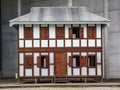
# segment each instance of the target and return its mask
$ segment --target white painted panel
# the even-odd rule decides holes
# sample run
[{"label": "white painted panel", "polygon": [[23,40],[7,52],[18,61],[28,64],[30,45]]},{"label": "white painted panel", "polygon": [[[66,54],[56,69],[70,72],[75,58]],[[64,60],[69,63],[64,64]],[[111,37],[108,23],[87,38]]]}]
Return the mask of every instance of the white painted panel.
[{"label": "white painted panel", "polygon": [[39,76],[39,71],[40,71],[38,67],[36,66],[38,65],[34,65],[34,76]]},{"label": "white painted panel", "polygon": [[50,63],[54,63],[54,53],[50,52]]},{"label": "white painted panel", "polygon": [[25,24],[25,27],[32,27],[32,25],[30,24]]},{"label": "white painted panel", "polygon": [[101,47],[101,40],[99,39],[97,39],[97,47]]},{"label": "white painted panel", "polygon": [[81,76],[86,76],[87,74],[87,67],[82,67],[81,70]]},{"label": "white painted panel", "polygon": [[32,69],[25,69],[25,76],[32,76]]},{"label": "white painted panel", "polygon": [[63,24],[57,24],[57,27],[64,27]]},{"label": "white painted panel", "polygon": [[40,47],[40,40],[34,40],[34,47]]},{"label": "white painted panel", "polygon": [[80,44],[79,40],[73,40],[73,47],[79,47],[80,45]]},{"label": "white painted panel", "polygon": [[25,47],[24,46],[24,40],[19,40],[19,48]]},{"label": "white painted panel", "polygon": [[32,40],[25,40],[25,47],[32,47]]},{"label": "white painted panel", "polygon": [[68,66],[70,65],[67,65],[67,66],[67,75],[70,76],[72,75],[72,68]]},{"label": "white painted panel", "polygon": [[50,65],[50,76],[53,76],[54,74],[54,65]]},{"label": "white painted panel", "polygon": [[57,47],[64,47],[64,41],[62,40],[57,40]]},{"label": "white painted panel", "polygon": [[41,27],[48,27],[48,25],[46,24],[41,24]]},{"label": "white painted panel", "polygon": [[69,56],[71,56],[71,52],[67,52],[67,63],[69,63]]},{"label": "white painted panel", "polygon": [[91,39],[89,39],[88,42],[88,46],[91,47],[95,47],[95,40]]},{"label": "white painted panel", "polygon": [[73,52],[73,55],[80,55],[80,53],[78,52]]},{"label": "white painted panel", "polygon": [[37,25],[33,25],[33,38],[40,38],[40,26],[36,24]]},{"label": "white painted panel", "polygon": [[73,68],[73,75],[77,76],[80,75],[80,68]]},{"label": "white painted panel", "polygon": [[95,52],[88,52],[88,55],[95,55]]},{"label": "white painted panel", "polygon": [[65,40],[65,47],[71,47],[71,40]]},{"label": "white painted panel", "polygon": [[81,26],[83,29],[83,34],[84,38],[87,38],[87,25],[86,24],[82,24]]},{"label": "white painted panel", "polygon": [[87,56],[87,53],[85,52],[81,52],[81,56]]},{"label": "white painted panel", "polygon": [[32,55],[32,53],[25,53],[25,55]]},{"label": "white painted panel", "polygon": [[97,75],[101,76],[101,65],[97,65]]},{"label": "white painted panel", "polygon": [[21,23],[19,26],[19,38],[22,39],[24,38],[24,27]]},{"label": "white painted panel", "polygon": [[55,38],[55,34],[56,36],[55,31],[55,25],[49,25],[49,38]]},{"label": "white painted panel", "polygon": [[41,40],[41,47],[48,47],[48,40]]},{"label": "white painted panel", "polygon": [[24,66],[21,65],[19,69],[19,71],[20,77],[24,76]]},{"label": "white painted panel", "polygon": [[37,64],[37,58],[39,55],[39,53],[34,53],[34,64]]},{"label": "white painted panel", "polygon": [[99,23],[96,27],[97,32],[96,30],[97,34],[96,32],[97,35],[96,36],[97,38],[101,38],[101,25]]},{"label": "white painted panel", "polygon": [[97,52],[97,63],[101,63],[101,52]]},{"label": "white painted panel", "polygon": [[48,55],[48,53],[41,53],[41,55]]},{"label": "white painted panel", "polygon": [[49,47],[55,47],[56,45],[55,40],[49,40]]},{"label": "white painted panel", "polygon": [[73,24],[73,27],[79,27],[79,24]]},{"label": "white painted panel", "polygon": [[41,76],[48,76],[48,69],[41,69]]},{"label": "white painted panel", "polygon": [[87,47],[87,40],[86,39],[82,40],[84,39],[81,39],[81,47]]},{"label": "white painted panel", "polygon": [[65,25],[65,38],[69,38],[69,28],[72,26],[70,25]]},{"label": "white painted panel", "polygon": [[95,24],[88,24],[88,26],[95,26]]},{"label": "white painted panel", "polygon": [[96,74],[95,68],[89,68],[89,75],[91,76],[95,76]]},{"label": "white painted panel", "polygon": [[24,53],[19,53],[19,63],[22,64],[24,63]]}]

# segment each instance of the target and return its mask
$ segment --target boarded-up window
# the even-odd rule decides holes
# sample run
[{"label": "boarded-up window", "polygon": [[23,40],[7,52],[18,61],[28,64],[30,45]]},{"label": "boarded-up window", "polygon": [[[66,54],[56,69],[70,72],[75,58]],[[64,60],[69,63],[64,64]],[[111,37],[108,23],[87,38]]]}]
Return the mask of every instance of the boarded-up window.
[{"label": "boarded-up window", "polygon": [[87,38],[92,39],[96,38],[96,27],[94,26],[88,26],[87,31]]},{"label": "boarded-up window", "polygon": [[24,65],[26,69],[32,69],[33,65],[33,57],[30,55],[26,55],[24,58]]},{"label": "boarded-up window", "polygon": [[32,39],[33,37],[33,27],[24,27],[24,38],[27,39]]},{"label": "boarded-up window", "polygon": [[83,67],[87,67],[87,57],[85,56],[80,56],[80,66]]},{"label": "boarded-up window", "polygon": [[95,67],[96,65],[96,57],[93,55],[89,55],[88,58],[88,63],[89,67]]},{"label": "boarded-up window", "polygon": [[48,27],[41,27],[40,30],[40,38],[43,39],[48,39],[49,37],[49,31]]},{"label": "boarded-up window", "polygon": [[80,38],[83,38],[83,28],[80,28],[79,34],[80,32]]},{"label": "boarded-up window", "polygon": [[56,30],[56,38],[59,39],[64,39],[65,35],[64,31],[64,27],[57,27]]}]

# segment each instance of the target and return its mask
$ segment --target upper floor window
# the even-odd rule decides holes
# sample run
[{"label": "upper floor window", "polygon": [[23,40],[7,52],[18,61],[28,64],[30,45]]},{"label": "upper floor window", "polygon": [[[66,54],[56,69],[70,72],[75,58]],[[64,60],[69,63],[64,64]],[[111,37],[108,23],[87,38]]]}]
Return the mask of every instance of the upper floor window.
[{"label": "upper floor window", "polygon": [[95,62],[96,64],[96,59],[94,55],[89,55],[88,58],[88,66],[91,67],[95,67],[96,66]]}]

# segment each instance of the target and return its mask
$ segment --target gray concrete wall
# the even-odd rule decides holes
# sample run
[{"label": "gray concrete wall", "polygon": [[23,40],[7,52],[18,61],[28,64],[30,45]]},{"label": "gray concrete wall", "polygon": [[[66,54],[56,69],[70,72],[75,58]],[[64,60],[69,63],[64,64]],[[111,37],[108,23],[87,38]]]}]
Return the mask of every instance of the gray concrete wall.
[{"label": "gray concrete wall", "polygon": [[[17,72],[17,33],[14,29],[9,27],[9,20],[17,17],[17,0],[1,0],[2,4],[1,2],[2,21],[1,20],[2,26],[2,71],[3,77],[14,77],[15,72]],[[120,78],[120,59],[119,61],[120,55],[120,46],[119,48],[120,40],[120,20],[120,0],[109,0],[109,18],[111,21],[111,25],[109,28],[109,61],[109,66],[110,74],[109,72],[110,78]],[[22,15],[30,12],[30,7],[35,6],[45,7],[52,6],[67,6],[68,4],[68,0],[21,0],[22,2]],[[103,16],[103,0],[73,0],[73,6],[84,6],[88,7],[88,9],[92,12],[97,14]]]}]

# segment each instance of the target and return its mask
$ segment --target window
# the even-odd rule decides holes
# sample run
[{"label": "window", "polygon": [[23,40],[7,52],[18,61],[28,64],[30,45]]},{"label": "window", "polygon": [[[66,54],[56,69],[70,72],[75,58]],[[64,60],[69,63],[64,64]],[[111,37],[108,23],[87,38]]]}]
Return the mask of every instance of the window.
[{"label": "window", "polygon": [[90,55],[92,56],[88,56],[88,63],[89,67],[95,67],[96,63],[95,65],[96,60],[94,55]]},{"label": "window", "polygon": [[70,62],[69,63],[71,67],[76,67],[80,66],[80,57],[79,56],[75,56],[71,57],[70,55]]},{"label": "window", "polygon": [[42,57],[38,57],[37,60],[37,66],[43,68],[48,68],[49,66],[49,61],[48,56],[40,56]]},{"label": "window", "polygon": [[73,27],[72,32],[72,38],[79,38],[79,27]]},{"label": "window", "polygon": [[89,39],[93,39],[96,38],[96,30],[95,26],[88,26],[87,31],[87,36]]}]

